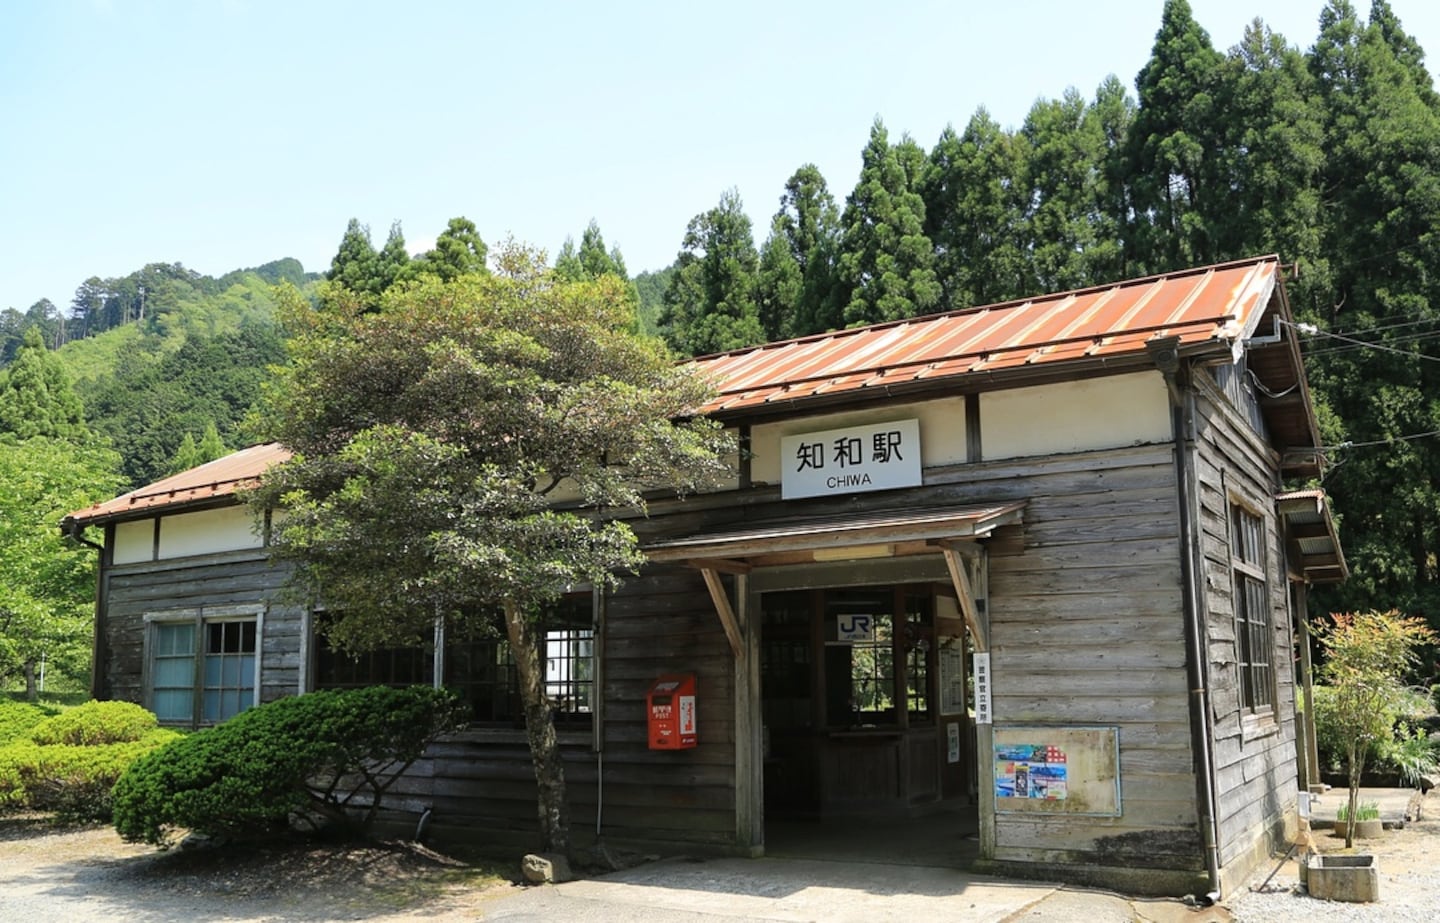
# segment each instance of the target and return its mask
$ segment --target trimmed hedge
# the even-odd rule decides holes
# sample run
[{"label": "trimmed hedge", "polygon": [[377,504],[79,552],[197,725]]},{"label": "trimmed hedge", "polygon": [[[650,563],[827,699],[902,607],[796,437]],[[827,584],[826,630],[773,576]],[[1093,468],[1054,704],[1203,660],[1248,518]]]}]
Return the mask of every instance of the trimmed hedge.
[{"label": "trimmed hedge", "polygon": [[8,744],[0,746],[0,808],[50,810],[66,821],[108,821],[111,816],[111,791],[118,778],[139,757],[181,736],[177,732],[159,728],[154,714],[127,702],[91,702],[52,716],[33,706],[0,708],[4,727],[12,730],[28,724],[23,733],[13,736]]},{"label": "trimmed hedge", "polygon": [[26,739],[33,728],[54,713],[41,707],[30,703],[0,698],[0,748],[16,740]]},{"label": "trimmed hedge", "polygon": [[372,687],[354,690],[314,692],[270,702],[244,711],[222,724],[191,734],[139,759],[121,777],[114,790],[114,826],[124,839],[166,845],[177,828],[216,837],[259,838],[285,831],[293,824],[342,829],[351,833],[366,833],[380,808],[385,793],[436,737],[463,726],[463,711],[452,693],[427,687]]},{"label": "trimmed hedge", "polygon": [[157,716],[140,706],[126,702],[93,700],[62,712],[40,723],[31,730],[30,738],[41,745],[61,744],[77,747],[140,741],[158,727]]}]

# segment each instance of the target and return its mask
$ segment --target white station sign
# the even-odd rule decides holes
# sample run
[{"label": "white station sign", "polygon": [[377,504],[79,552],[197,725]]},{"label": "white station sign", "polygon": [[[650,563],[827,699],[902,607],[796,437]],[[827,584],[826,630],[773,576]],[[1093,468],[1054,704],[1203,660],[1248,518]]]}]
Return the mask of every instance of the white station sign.
[{"label": "white station sign", "polygon": [[919,419],[903,420],[786,436],[781,441],[782,498],[789,499],[851,493],[917,486],[922,484]]}]

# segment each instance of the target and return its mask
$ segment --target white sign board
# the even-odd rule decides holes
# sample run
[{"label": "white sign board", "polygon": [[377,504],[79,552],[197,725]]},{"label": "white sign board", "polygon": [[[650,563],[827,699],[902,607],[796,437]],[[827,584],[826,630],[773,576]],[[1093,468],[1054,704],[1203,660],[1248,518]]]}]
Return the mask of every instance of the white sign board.
[{"label": "white sign board", "polygon": [[993,719],[991,689],[990,656],[988,652],[975,652],[972,656],[974,679],[975,720],[977,725],[991,724]]},{"label": "white sign board", "polygon": [[922,484],[919,427],[918,418],[782,437],[781,444],[782,498],[787,499],[862,492],[916,486]]},{"label": "white sign board", "polygon": [[874,640],[874,616],[867,614],[843,614],[837,616],[837,640],[844,642],[869,642]]}]

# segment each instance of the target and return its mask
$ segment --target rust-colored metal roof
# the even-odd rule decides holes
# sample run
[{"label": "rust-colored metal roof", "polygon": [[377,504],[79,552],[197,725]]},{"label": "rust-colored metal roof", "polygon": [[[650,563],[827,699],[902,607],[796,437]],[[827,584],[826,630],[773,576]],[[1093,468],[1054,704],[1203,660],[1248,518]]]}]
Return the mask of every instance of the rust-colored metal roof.
[{"label": "rust-colored metal roof", "polygon": [[1087,289],[773,343],[695,360],[720,391],[701,411],[717,416],[738,416],[827,396],[917,388],[940,380],[979,375],[1021,378],[1061,372],[1061,366],[1112,366],[1145,359],[1147,341],[1177,336],[1181,353],[1229,349],[1252,332],[1276,290],[1280,265],[1277,257],[1268,256]]},{"label": "rust-colored metal roof", "polygon": [[132,514],[149,512],[158,508],[197,504],[229,498],[239,489],[252,485],[267,468],[289,458],[291,453],[276,442],[251,447],[169,477],[113,499],[70,514],[65,521],[80,526],[92,525],[111,520],[129,518]]}]

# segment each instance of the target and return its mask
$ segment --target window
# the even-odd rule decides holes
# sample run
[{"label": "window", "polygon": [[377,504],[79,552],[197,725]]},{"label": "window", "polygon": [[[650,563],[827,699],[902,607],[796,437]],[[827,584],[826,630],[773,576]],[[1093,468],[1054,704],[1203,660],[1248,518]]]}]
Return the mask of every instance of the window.
[{"label": "window", "polygon": [[1231,511],[1231,564],[1233,575],[1237,657],[1240,675],[1242,709],[1251,713],[1270,713],[1274,708],[1274,645],[1265,562],[1264,520],[1245,507],[1233,504]]},{"label": "window", "polygon": [[[595,653],[589,592],[566,597],[544,616],[545,629],[541,652],[545,688],[557,724],[588,723],[594,710]],[[506,640],[493,638],[448,638],[441,656],[442,685],[458,693],[470,706],[473,722],[518,725],[524,721],[513,657]],[[433,684],[436,662],[432,646],[386,649],[351,655],[334,648],[329,644],[322,630],[315,633],[315,689],[353,688],[374,685]]]},{"label": "window", "polygon": [[199,612],[157,616],[150,620],[149,692],[152,709],[163,723],[193,725],[218,723],[255,704],[258,657],[257,650],[258,618]]},{"label": "window", "polygon": [[824,648],[825,721],[829,726],[898,724],[903,720],[897,704],[903,695],[906,722],[917,724],[931,720],[931,671],[933,640],[933,592],[884,586],[871,588],[847,588],[821,591],[821,613]]}]

